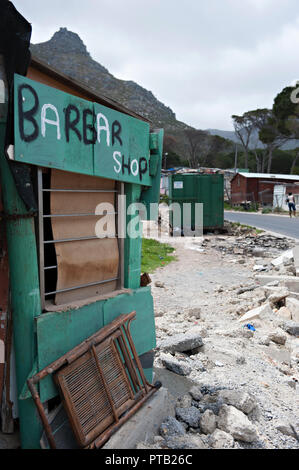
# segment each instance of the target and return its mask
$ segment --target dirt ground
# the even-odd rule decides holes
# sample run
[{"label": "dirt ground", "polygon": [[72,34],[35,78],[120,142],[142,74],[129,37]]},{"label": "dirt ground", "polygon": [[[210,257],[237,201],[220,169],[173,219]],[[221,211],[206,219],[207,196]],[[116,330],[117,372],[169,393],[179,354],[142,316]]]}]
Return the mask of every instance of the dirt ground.
[{"label": "dirt ground", "polygon": [[[262,316],[250,322],[255,327],[255,332],[250,331],[238,321],[243,314],[266,303],[267,295],[263,287],[242,294],[238,292],[240,288],[256,284],[254,266],[264,264],[269,265],[272,258],[283,252],[271,247],[264,247],[264,257],[251,255],[231,253],[230,246],[235,247],[237,237],[210,234],[198,239],[170,239],[169,243],[175,247],[177,260],[151,274],[156,320],[157,345],[155,366],[162,369],[160,341],[180,333],[199,332],[204,344],[199,353],[192,356],[176,352],[176,357],[193,367],[187,378],[196,384],[223,389],[246,391],[254,397],[258,405],[255,415],[251,418],[258,430],[259,438],[258,443],[250,444],[236,443],[234,447],[249,448],[299,448],[299,444],[295,436],[287,431],[290,424],[299,432],[299,385],[297,381],[299,376],[299,338],[288,334],[284,345],[267,340],[268,335],[277,330],[281,332],[283,320],[275,311],[270,315]],[[163,214],[162,220],[162,232],[168,228]],[[221,244],[227,246],[227,250],[218,250]],[[145,222],[144,232],[145,234],[150,224]]]}]

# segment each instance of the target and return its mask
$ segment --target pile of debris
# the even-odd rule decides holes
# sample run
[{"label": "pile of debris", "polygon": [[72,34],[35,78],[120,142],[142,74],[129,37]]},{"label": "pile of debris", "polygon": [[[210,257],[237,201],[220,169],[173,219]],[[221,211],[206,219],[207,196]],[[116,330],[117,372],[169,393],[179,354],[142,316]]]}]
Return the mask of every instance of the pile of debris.
[{"label": "pile of debris", "polygon": [[254,235],[253,236],[257,235],[257,231],[256,228],[250,226],[244,225],[241,224],[228,221],[224,221],[224,229],[226,234],[230,236],[250,235]]},{"label": "pile of debris", "polygon": [[[246,392],[210,387],[200,384],[192,387],[188,393],[178,399],[176,403],[174,416],[169,416],[164,420],[159,429],[160,435],[154,438],[154,443],[150,448],[175,449],[203,449],[242,448],[242,444],[250,445],[259,441],[259,434],[254,422],[258,420],[259,412],[258,404],[255,398]],[[138,444],[138,448],[145,448],[143,444]],[[294,431],[290,427],[290,433]]]},{"label": "pile of debris", "polygon": [[219,251],[225,254],[246,255],[260,257],[270,257],[284,250],[288,250],[295,245],[295,242],[289,239],[274,236],[267,234],[260,234],[258,235],[248,235],[236,238],[234,241],[228,239],[222,238],[219,239],[220,243],[212,246]]},{"label": "pile of debris", "polygon": [[[183,395],[176,394],[172,412],[165,418],[153,443],[139,444],[140,448],[172,449],[221,448],[298,448],[299,420],[295,410],[298,405],[299,371],[299,247],[295,246],[293,241],[267,235],[240,237],[236,240],[222,237],[206,238],[194,244],[200,253],[190,257],[183,251],[182,264],[159,273],[159,282],[154,279],[155,300],[161,311],[156,318],[157,344],[155,362],[155,369],[178,379],[192,384]],[[233,250],[219,262],[217,241],[230,245],[246,241],[246,248],[253,249],[252,256],[243,256],[244,264],[236,266],[229,281],[227,264],[234,259],[241,260]],[[188,259],[188,276],[183,290],[177,287],[177,279],[184,283],[183,277],[178,277],[179,269],[185,270],[184,257]],[[256,263],[260,263],[268,272],[257,274]],[[248,282],[237,282],[236,272],[244,279],[246,274]],[[189,284],[194,277],[194,299]],[[272,248],[279,256],[269,260]],[[163,291],[168,293],[164,297],[167,308],[163,308]],[[170,303],[172,296],[176,296],[177,305]],[[157,282],[163,289],[156,287]]]}]

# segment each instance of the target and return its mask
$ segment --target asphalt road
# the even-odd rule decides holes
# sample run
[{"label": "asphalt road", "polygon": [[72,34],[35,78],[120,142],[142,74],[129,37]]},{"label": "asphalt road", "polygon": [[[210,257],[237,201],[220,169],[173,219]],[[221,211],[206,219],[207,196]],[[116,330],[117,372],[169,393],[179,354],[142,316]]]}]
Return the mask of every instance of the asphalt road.
[{"label": "asphalt road", "polygon": [[299,215],[295,218],[287,216],[267,215],[251,213],[225,212],[224,215],[226,221],[237,222],[247,225],[262,229],[279,234],[299,239]]}]

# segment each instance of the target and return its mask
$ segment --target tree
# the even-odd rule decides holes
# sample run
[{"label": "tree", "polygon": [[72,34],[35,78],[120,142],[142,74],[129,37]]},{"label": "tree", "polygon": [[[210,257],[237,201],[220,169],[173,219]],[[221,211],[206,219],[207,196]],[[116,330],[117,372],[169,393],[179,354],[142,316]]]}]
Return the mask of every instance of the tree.
[{"label": "tree", "polygon": [[204,151],[204,147],[206,146],[208,138],[208,134],[201,130],[192,129],[188,129],[184,131],[184,133],[186,138],[187,144],[188,159],[190,168],[198,168],[201,163],[201,156]]},{"label": "tree", "polygon": [[185,134],[187,143],[187,149],[189,165],[192,168],[197,168],[206,166],[215,167],[216,161],[219,156],[231,148],[232,142],[219,136],[215,135],[211,135],[205,131],[199,130],[185,130]]},{"label": "tree", "polygon": [[[278,122],[278,128],[280,132],[286,139],[291,140],[299,140],[299,104],[298,93],[299,89],[295,87],[286,87],[278,94],[274,100],[273,113],[276,118]],[[294,158],[291,165],[290,174],[293,174],[295,167],[299,157],[299,149],[298,146],[295,150]]]},{"label": "tree", "polygon": [[281,134],[291,138],[299,138],[299,101],[294,94],[297,89],[294,87],[286,87],[278,94],[274,100],[273,111],[274,115],[278,121],[278,127]]},{"label": "tree", "polygon": [[247,112],[241,116],[234,115],[232,116],[235,133],[239,139],[244,149],[245,155],[245,168],[248,169],[248,155],[250,143],[250,139],[253,131],[254,131],[254,126],[251,120],[252,119],[248,119]]},{"label": "tree", "polygon": [[[267,173],[271,172],[273,154],[274,150],[279,148],[284,143],[289,139],[289,136],[282,134],[280,127],[280,122],[275,115],[273,111],[265,108],[251,111],[244,114],[248,122],[251,122],[252,127],[252,131],[254,130],[258,131],[258,135],[260,140],[265,146],[267,157]],[[259,162],[262,172],[265,170],[265,155],[262,156],[262,163],[260,160]],[[258,155],[256,152],[256,156]]]},{"label": "tree", "polygon": [[294,149],[295,154],[293,159],[290,171],[290,174],[295,174],[295,170],[296,164],[299,158],[299,147],[295,148],[297,149]]},{"label": "tree", "polygon": [[224,155],[224,153],[231,151],[234,146],[233,142],[220,136],[216,135],[211,135],[208,140],[206,147],[207,152],[203,165],[207,165],[211,167],[219,167],[219,161]]}]

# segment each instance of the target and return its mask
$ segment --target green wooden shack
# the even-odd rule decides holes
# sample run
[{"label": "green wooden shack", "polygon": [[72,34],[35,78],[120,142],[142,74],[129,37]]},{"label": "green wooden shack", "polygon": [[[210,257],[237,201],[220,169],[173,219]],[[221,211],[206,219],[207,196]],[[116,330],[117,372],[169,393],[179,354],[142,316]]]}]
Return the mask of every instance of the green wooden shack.
[{"label": "green wooden shack", "polygon": [[[70,350],[120,315],[136,310],[136,319],[132,325],[132,336],[147,379],[152,383],[153,349],[156,345],[153,300],[150,287],[140,287],[141,253],[140,217],[133,203],[158,203],[162,154],[163,130],[151,130],[149,122],[117,103],[91,90],[58,72],[35,58],[30,58],[29,48],[31,27],[9,2],[1,2],[5,14],[1,17],[0,80],[4,92],[0,108],[0,160],[2,212],[1,217],[1,247],[6,239],[9,267],[9,287],[10,303],[4,320],[6,332],[12,324],[16,372],[18,412],[22,448],[39,448],[42,429],[32,398],[27,387],[27,379]],[[57,389],[50,376],[40,382],[39,392],[42,402],[46,404],[57,397]],[[1,263],[0,280],[8,279],[8,270]],[[130,222],[138,236],[129,237],[126,230]],[[9,344],[0,338],[6,349]]]}]

